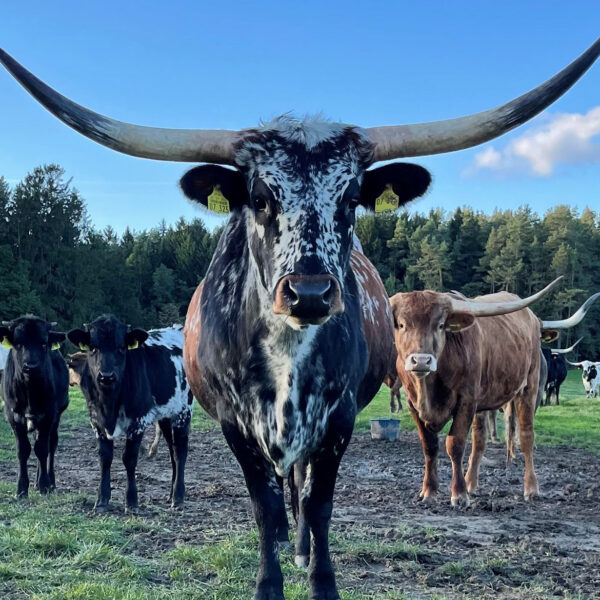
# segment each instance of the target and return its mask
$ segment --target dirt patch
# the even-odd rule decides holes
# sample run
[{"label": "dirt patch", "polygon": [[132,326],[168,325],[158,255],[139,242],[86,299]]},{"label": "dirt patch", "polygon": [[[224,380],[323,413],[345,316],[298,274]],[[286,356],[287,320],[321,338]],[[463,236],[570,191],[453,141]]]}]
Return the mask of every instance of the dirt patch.
[{"label": "dirt patch", "polygon": [[[519,456],[508,472],[504,466],[504,446],[489,445],[481,470],[480,491],[467,510],[453,510],[449,503],[450,463],[444,454],[440,459],[441,493],[431,506],[424,506],[417,497],[422,482],[423,458],[416,434],[403,431],[398,442],[374,442],[365,434],[354,435],[343,461],[336,489],[331,543],[340,588],[364,591],[375,596],[393,589],[411,598],[600,598],[600,457],[581,450],[564,447],[539,447],[534,454],[542,497],[527,504],[522,497],[523,462]],[[218,430],[192,434],[186,479],[187,491],[185,511],[170,512],[167,501],[171,472],[166,444],[162,441],[155,459],[141,457],[138,474],[141,514],[168,524],[168,532],[139,532],[132,539],[132,552],[149,555],[182,543],[197,544],[211,542],[254,527],[250,504],[240,470]],[[61,441],[57,461],[57,482],[60,490],[84,492],[81,510],[91,512],[98,479],[95,441],[90,428],[74,428]],[[119,459],[122,445],[117,443],[113,473],[112,514],[123,514],[125,476]],[[6,481],[16,477],[15,462],[0,463],[0,477]]]}]

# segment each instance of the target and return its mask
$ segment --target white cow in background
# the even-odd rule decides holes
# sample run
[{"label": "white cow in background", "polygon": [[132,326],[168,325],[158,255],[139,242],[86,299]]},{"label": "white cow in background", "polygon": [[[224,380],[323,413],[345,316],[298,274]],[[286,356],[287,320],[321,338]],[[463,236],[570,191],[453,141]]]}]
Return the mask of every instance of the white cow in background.
[{"label": "white cow in background", "polygon": [[566,362],[582,370],[582,381],[588,398],[593,397],[600,396],[600,362],[594,362],[586,360],[576,363]]}]

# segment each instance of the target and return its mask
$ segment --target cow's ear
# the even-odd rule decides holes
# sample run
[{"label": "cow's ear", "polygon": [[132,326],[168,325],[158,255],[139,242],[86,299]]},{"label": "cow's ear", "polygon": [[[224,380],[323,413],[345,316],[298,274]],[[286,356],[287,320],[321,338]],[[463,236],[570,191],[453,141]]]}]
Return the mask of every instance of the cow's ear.
[{"label": "cow's ear", "polygon": [[549,343],[553,342],[559,338],[560,332],[556,330],[546,329],[542,329],[541,332],[541,338],[544,343]]},{"label": "cow's ear", "polygon": [[5,326],[0,326],[0,344],[8,349],[13,347],[12,341],[12,337],[10,328]]},{"label": "cow's ear", "polygon": [[128,350],[135,350],[148,339],[148,334],[145,330],[141,329],[134,329],[126,333],[126,342]]},{"label": "cow's ear", "polygon": [[66,334],[63,332],[50,331],[48,335],[48,340],[51,346],[51,350],[59,350],[61,344],[66,338]]},{"label": "cow's ear", "polygon": [[85,352],[90,349],[90,332],[80,329],[73,329],[67,333],[67,337],[71,343],[72,343],[76,346],[81,350]]},{"label": "cow's ear", "polygon": [[209,210],[216,213],[226,214],[238,210],[248,203],[249,196],[243,176],[239,171],[211,164],[196,167],[187,172],[180,180],[180,186],[183,192],[190,200],[200,203]]},{"label": "cow's ear", "polygon": [[361,190],[361,203],[364,207],[377,213],[396,209],[412,200],[425,194],[431,182],[431,175],[426,169],[418,165],[409,163],[394,163],[365,172]]},{"label": "cow's ear", "polygon": [[466,330],[474,324],[475,320],[475,316],[467,312],[452,312],[447,318],[445,327],[447,332],[452,333],[457,333]]}]

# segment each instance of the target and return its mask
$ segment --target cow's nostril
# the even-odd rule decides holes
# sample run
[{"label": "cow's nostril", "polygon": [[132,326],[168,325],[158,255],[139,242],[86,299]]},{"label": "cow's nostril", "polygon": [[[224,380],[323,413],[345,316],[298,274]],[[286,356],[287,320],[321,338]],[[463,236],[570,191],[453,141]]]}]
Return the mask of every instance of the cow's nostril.
[{"label": "cow's nostril", "polygon": [[290,306],[294,306],[298,304],[299,300],[299,295],[297,291],[293,286],[292,282],[289,279],[284,282],[284,287],[283,291]]},{"label": "cow's nostril", "polygon": [[411,358],[411,363],[416,365],[417,363],[417,359],[415,355],[412,355]]},{"label": "cow's nostril", "polygon": [[327,287],[323,292],[322,296],[323,302],[329,306],[331,306],[334,300],[335,294],[334,286],[332,284],[332,280],[329,280]]},{"label": "cow's nostril", "polygon": [[428,365],[432,364],[431,363],[431,356],[430,356],[426,358],[425,363]]}]

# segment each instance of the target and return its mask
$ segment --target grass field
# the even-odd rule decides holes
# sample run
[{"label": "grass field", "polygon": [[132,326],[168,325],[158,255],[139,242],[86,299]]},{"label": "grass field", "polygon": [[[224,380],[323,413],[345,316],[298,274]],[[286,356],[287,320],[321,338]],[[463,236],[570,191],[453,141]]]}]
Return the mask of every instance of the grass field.
[{"label": "grass field", "polygon": [[[257,567],[256,534],[253,530],[226,536],[216,532],[213,542],[209,530],[198,543],[183,543],[164,551],[145,553],[139,542],[156,533],[171,535],[168,509],[158,510],[153,517],[127,517],[122,515],[91,517],[89,509],[94,500],[89,494],[60,492],[50,497],[42,497],[33,489],[27,501],[15,500],[15,481],[0,481],[0,598],[15,599],[21,598],[75,600],[191,599],[238,600],[248,599]],[[600,455],[600,399],[585,399],[579,372],[571,372],[563,389],[561,407],[540,408],[536,417],[537,444],[580,446]],[[332,535],[332,542],[340,556],[357,560],[367,553],[370,558],[406,560],[409,566],[419,551],[411,542],[409,525],[395,524],[393,541],[365,538],[359,531]],[[307,596],[306,572],[295,567],[291,554],[282,558],[287,600],[298,600]],[[87,423],[87,416],[80,390],[74,390],[61,429],[65,445],[74,429]],[[383,387],[375,400],[358,418],[356,429],[359,433],[368,431],[370,418],[389,415],[389,391]],[[7,424],[2,422],[0,426],[0,462],[16,462],[13,436]],[[197,410],[192,427],[202,431],[216,426]],[[346,589],[342,594],[343,600],[363,600],[372,596]],[[406,430],[415,429],[406,407],[400,414],[401,426]],[[391,590],[376,596],[385,600],[404,598],[401,593]],[[439,567],[453,570],[453,562]]]}]

